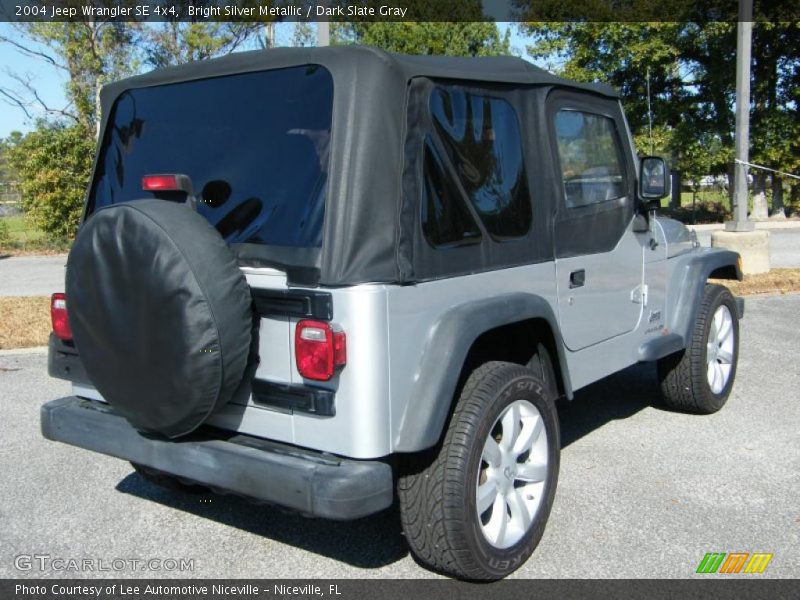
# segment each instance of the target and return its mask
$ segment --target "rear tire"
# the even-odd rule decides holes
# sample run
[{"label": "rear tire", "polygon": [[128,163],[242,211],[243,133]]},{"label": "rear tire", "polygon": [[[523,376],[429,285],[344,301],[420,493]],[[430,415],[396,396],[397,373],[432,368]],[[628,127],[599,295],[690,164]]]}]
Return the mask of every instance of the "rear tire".
[{"label": "rear tire", "polygon": [[529,368],[510,363],[490,362],[476,369],[469,377],[458,401],[441,447],[426,454],[400,476],[398,490],[403,528],[409,546],[418,560],[435,570],[468,580],[493,580],[502,578],[520,567],[530,556],[540,540],[554,499],[559,467],[560,445],[558,419],[553,399],[538,375]]},{"label": "rear tire", "polygon": [[728,289],[721,285],[707,284],[689,344],[685,350],[659,360],[657,365],[662,394],[666,404],[674,410],[702,414],[711,414],[720,410],[727,401],[735,379],[738,359],[739,331],[738,315],[735,300]]}]

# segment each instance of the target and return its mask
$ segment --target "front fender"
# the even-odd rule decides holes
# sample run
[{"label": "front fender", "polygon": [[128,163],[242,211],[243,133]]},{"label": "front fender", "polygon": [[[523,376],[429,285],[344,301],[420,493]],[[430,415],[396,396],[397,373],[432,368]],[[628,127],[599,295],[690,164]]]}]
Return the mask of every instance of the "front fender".
[{"label": "front fender", "polygon": [[430,329],[418,366],[414,383],[394,441],[394,449],[399,452],[412,452],[433,446],[438,441],[448,416],[460,374],[469,350],[477,338],[484,333],[497,327],[539,317],[547,322],[553,334],[560,364],[564,389],[568,398],[573,396],[564,353],[563,344],[553,309],[549,302],[537,295],[522,293],[511,293],[491,298],[458,305],[448,312]]},{"label": "front fender", "polygon": [[696,319],[700,303],[703,297],[704,289],[710,274],[718,269],[727,267],[735,269],[737,279],[742,280],[742,274],[739,265],[739,254],[733,251],[716,248],[703,248],[668,260],[669,267],[668,284],[669,331],[682,337],[684,348],[688,344]]}]

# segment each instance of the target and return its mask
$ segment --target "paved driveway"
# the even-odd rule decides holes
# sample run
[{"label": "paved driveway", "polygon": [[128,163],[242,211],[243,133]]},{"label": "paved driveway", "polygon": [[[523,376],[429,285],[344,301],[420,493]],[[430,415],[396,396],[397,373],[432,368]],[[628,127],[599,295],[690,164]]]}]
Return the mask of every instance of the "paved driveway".
[{"label": "paved driveway", "polygon": [[54,256],[40,256],[10,257],[0,258],[0,296],[48,296],[55,292],[64,291],[64,277],[66,261],[66,255],[56,255]]},{"label": "paved driveway", "polygon": [[[538,550],[515,576],[535,578],[590,577],[692,577],[705,552],[769,552],[775,554],[763,577],[796,577],[800,570],[800,424],[797,316],[800,312],[800,294],[749,299],[743,328],[739,377],[727,406],[715,416],[693,416],[669,412],[660,406],[652,366],[636,366],[581,391],[574,402],[560,408],[563,445],[561,476],[550,522]],[[349,577],[410,578],[433,577],[408,555],[395,509],[350,524],[311,520],[229,497],[191,495],[167,491],[142,480],[127,463],[41,439],[37,414],[41,403],[69,392],[68,384],[46,378],[44,355],[3,355],[0,363],[0,577],[25,576],[14,568],[14,556],[44,552],[54,557],[102,559],[108,563],[116,558],[194,558],[195,572],[170,574],[203,577]],[[128,577],[161,574],[125,571],[111,574]],[[49,571],[27,575],[64,575]]]}]

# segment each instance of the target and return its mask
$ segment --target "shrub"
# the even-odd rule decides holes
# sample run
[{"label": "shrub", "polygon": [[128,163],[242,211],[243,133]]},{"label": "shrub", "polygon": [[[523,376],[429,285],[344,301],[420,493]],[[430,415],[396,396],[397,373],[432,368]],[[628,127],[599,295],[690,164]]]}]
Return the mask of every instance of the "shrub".
[{"label": "shrub", "polygon": [[694,208],[690,205],[679,208],[664,207],[660,212],[664,215],[687,224],[723,223],[732,218],[732,214],[726,203],[715,201],[709,201],[705,202],[697,202]]},{"label": "shrub", "polygon": [[94,152],[94,140],[83,127],[40,122],[34,130],[8,149],[8,161],[18,175],[22,196],[22,208],[31,220],[50,237],[65,239],[74,236],[79,222],[85,191],[89,180]]},{"label": "shrub", "polygon": [[0,246],[5,246],[10,244],[11,238],[9,228],[7,223],[4,218],[0,218]]}]

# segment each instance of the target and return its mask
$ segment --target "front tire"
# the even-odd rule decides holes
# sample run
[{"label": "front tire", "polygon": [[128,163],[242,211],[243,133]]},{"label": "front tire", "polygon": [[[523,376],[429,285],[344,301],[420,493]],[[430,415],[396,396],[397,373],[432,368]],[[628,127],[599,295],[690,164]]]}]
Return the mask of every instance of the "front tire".
[{"label": "front tire", "polygon": [[468,580],[499,580],[520,567],[530,556],[540,540],[554,499],[559,468],[560,448],[558,419],[553,398],[537,374],[529,368],[510,363],[490,362],[475,370],[467,380],[440,448],[401,475],[398,486],[403,531],[416,558],[435,570]]},{"label": "front tire", "polygon": [[729,397],[735,378],[738,359],[739,333],[738,314],[735,301],[729,290],[722,285],[707,284],[688,347],[683,351],[658,360],[658,373],[663,397],[667,405],[674,410],[703,414],[711,414],[720,410]]},{"label": "front tire", "polygon": [[535,353],[528,362],[527,367],[533,370],[536,375],[540,377],[548,393],[553,399],[557,400],[560,396],[553,363],[550,354],[544,345],[539,342]]}]

